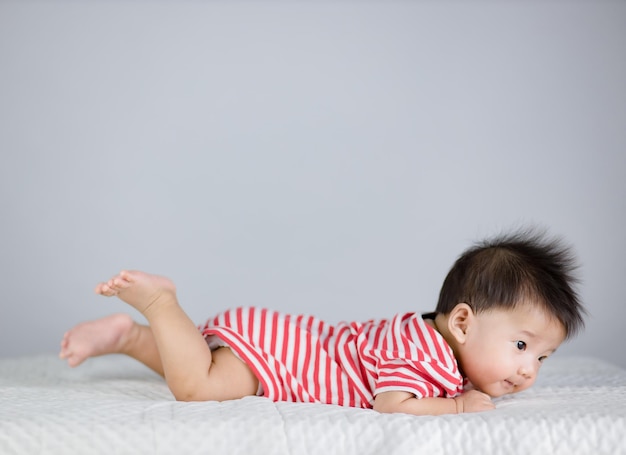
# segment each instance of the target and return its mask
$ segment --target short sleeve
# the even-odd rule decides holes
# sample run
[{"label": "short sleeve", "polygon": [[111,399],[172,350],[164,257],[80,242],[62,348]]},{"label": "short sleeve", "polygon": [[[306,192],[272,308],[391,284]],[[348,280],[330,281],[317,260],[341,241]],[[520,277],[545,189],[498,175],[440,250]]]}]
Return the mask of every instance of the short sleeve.
[{"label": "short sleeve", "polygon": [[458,369],[457,363],[451,348],[439,333],[423,321],[420,315],[398,315],[392,322],[386,337],[377,353],[378,362],[377,369],[378,376],[375,384],[374,395],[384,392],[395,391],[404,391],[414,394],[417,398],[436,397],[454,397],[463,391],[463,378]]}]

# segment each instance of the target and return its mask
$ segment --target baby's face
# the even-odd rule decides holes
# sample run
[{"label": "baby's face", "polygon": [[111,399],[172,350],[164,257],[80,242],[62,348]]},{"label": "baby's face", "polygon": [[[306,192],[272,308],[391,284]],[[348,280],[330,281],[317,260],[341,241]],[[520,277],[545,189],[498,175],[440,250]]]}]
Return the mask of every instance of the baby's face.
[{"label": "baby's face", "polygon": [[561,323],[547,314],[535,305],[520,305],[514,310],[494,310],[474,315],[474,321],[467,330],[466,341],[459,349],[460,362],[464,373],[475,388],[493,397],[519,392],[528,388],[535,382],[540,367],[544,360],[553,353],[565,338],[565,330]]}]

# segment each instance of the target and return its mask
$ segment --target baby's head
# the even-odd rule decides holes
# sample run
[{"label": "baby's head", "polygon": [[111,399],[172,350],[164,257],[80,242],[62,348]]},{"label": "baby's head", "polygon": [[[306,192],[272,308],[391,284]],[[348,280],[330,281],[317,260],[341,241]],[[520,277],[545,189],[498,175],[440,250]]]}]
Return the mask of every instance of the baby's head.
[{"label": "baby's head", "polygon": [[559,240],[549,239],[535,231],[521,231],[480,242],[467,250],[458,258],[444,281],[436,310],[440,315],[437,320],[438,327],[453,349],[463,373],[476,388],[492,396],[518,392],[532,386],[541,363],[565,340],[575,335],[584,325],[583,316],[585,312],[574,289],[576,280],[573,276],[575,262],[572,253]]}]

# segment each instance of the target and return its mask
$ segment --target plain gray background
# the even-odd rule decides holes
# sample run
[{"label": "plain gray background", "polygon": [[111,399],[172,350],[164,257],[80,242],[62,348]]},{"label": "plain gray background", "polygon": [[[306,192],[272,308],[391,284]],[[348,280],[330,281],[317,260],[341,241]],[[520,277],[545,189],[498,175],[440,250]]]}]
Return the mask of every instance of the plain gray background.
[{"label": "plain gray background", "polygon": [[626,3],[622,1],[523,2],[381,1],[348,2],[2,1],[0,5],[0,281],[1,287],[0,356],[56,352],[63,332],[79,321],[129,309],[119,301],[93,295],[94,284],[127,267],[168,275],[177,283],[181,302],[198,324],[219,310],[238,305],[260,305],[291,312],[313,313],[332,322],[391,316],[398,311],[432,311],[445,274],[459,253],[477,239],[528,224],[542,225],[574,246],[582,265],[580,293],[590,313],[585,333],[562,348],[557,355],[592,355],[626,366],[622,329],[626,316],[622,287],[625,278],[626,116]]}]

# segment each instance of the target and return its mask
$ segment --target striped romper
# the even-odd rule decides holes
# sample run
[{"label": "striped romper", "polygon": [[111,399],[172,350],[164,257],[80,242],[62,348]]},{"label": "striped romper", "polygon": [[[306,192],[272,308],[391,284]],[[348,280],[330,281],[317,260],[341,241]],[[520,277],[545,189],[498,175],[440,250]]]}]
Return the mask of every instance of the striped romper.
[{"label": "striped romper", "polygon": [[423,321],[421,316],[414,313],[398,314],[390,320],[373,320],[363,323],[342,323],[331,325],[311,316],[295,316],[259,308],[238,308],[226,311],[207,321],[200,329],[210,345],[227,345],[250,367],[258,379],[264,396],[276,401],[314,402],[365,408],[371,408],[376,394],[389,391],[404,391],[414,394],[417,398],[430,397],[451,397],[463,392],[463,380],[450,347],[439,333]]}]

